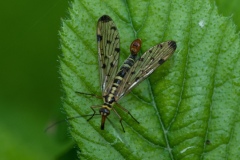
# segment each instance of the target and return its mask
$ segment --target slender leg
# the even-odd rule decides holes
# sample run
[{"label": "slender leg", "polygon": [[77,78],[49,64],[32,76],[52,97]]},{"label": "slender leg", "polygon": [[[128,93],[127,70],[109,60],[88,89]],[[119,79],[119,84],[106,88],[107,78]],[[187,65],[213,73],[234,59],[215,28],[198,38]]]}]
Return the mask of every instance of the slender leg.
[{"label": "slender leg", "polygon": [[131,113],[126,109],[119,104],[117,103],[115,104],[121,109],[126,112],[139,124],[140,123],[136,120],[138,119],[135,119]]},{"label": "slender leg", "polygon": [[94,94],[87,93],[76,91],[74,92],[76,93],[86,95],[94,97],[101,99],[102,99],[102,97]]},{"label": "slender leg", "polygon": [[90,108],[92,109],[94,113],[92,115],[88,120],[87,118],[87,121],[91,120],[95,114],[96,112],[94,108],[101,108],[101,106],[91,106]]},{"label": "slender leg", "polygon": [[[102,99],[102,97],[94,94],[87,93],[76,91],[75,92],[75,93],[89,96],[95,97],[101,99]],[[99,108],[102,106],[92,106],[90,107],[93,111],[93,112],[92,116],[88,119],[87,120],[87,121],[91,120],[96,113],[95,109],[93,108]]]},{"label": "slender leg", "polygon": [[119,118],[120,120],[119,121],[122,127],[123,131],[124,132],[125,132],[122,122],[122,118],[113,107],[112,109]]}]

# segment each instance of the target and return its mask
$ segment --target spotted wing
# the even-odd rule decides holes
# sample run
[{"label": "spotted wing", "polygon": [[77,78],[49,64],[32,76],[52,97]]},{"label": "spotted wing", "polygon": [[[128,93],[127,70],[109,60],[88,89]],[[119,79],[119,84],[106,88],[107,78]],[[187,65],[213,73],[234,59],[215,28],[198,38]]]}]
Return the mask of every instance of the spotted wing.
[{"label": "spotted wing", "polygon": [[113,21],[109,16],[105,15],[103,15],[103,16],[99,18],[97,26],[97,34],[98,54],[99,61],[100,77],[102,93],[104,96],[106,93],[106,87],[111,85],[113,83],[114,77],[117,71],[119,59],[120,48],[120,44],[119,34],[116,26]]},{"label": "spotted wing", "polygon": [[161,65],[173,54],[176,49],[176,42],[172,41],[168,41],[159,44],[151,48],[142,55],[135,63],[130,69],[127,73],[118,89],[115,97],[116,101],[118,100],[124,95],[130,91],[134,87],[149,76],[155,69]]}]

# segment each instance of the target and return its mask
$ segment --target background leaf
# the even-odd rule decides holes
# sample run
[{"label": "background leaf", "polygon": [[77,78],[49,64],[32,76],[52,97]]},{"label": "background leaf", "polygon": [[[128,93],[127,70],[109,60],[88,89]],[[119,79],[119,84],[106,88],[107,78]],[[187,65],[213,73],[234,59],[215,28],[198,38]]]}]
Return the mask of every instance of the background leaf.
[{"label": "background leaf", "polygon": [[240,29],[240,18],[239,20],[240,11],[238,6],[240,5],[240,1],[236,0],[229,1],[225,0],[210,0],[217,5],[218,9],[220,14],[226,16],[231,16],[233,20],[237,27],[237,31],[238,30]]},{"label": "background leaf", "polygon": [[109,115],[111,122],[107,122],[105,131],[100,130],[100,117],[96,116],[89,122],[82,118],[71,121],[71,132],[80,149],[79,156],[84,159],[236,159],[240,158],[239,147],[240,136],[239,127],[239,107],[240,87],[239,78],[240,72],[239,49],[239,37],[235,32],[235,27],[230,18],[225,18],[217,14],[216,7],[205,0],[187,1],[183,0],[163,1],[154,0],[150,1],[90,1],[74,1],[69,12],[70,18],[63,21],[61,36],[63,54],[60,58],[63,89],[66,94],[64,101],[64,107],[69,117],[79,115],[92,114],[90,106],[102,104],[102,101],[92,97],[76,95],[75,91],[91,93],[100,95],[100,89],[96,43],[96,23],[99,17],[106,14],[112,17],[120,32],[121,48],[121,59],[127,58],[130,42],[136,38],[141,38],[143,42],[142,48],[143,52],[157,43],[168,40],[176,40],[178,48],[176,52],[170,60],[151,75],[149,79],[145,81],[119,102],[125,107],[140,121],[140,125],[136,124],[129,116],[119,110],[118,111],[123,118],[126,133],[122,132],[117,117],[113,114]]},{"label": "background leaf", "polygon": [[71,150],[75,149],[70,137],[67,133],[66,124],[56,126],[46,133],[43,131],[47,126],[54,122],[64,118],[60,110],[61,104],[60,96],[61,96],[59,75],[57,57],[62,52],[59,48],[58,32],[61,22],[60,17],[65,16],[68,4],[67,1],[55,0],[51,1],[45,0],[40,1],[22,0],[13,0],[9,1],[0,1],[0,30],[1,34],[0,43],[1,54],[0,63],[0,71],[1,75],[0,82],[0,140],[1,144],[0,151],[0,160],[48,160],[59,159],[67,154],[69,159],[71,156]]},{"label": "background leaf", "polygon": [[[75,148],[71,142],[71,138],[65,129],[66,125],[61,124],[56,126],[48,133],[43,133],[44,128],[53,122],[62,119],[61,110],[60,91],[60,82],[58,72],[57,74],[59,64],[56,60],[61,51],[59,49],[58,34],[58,30],[61,25],[60,20],[61,17],[65,18],[67,16],[66,11],[69,5],[67,1],[56,0],[48,1],[12,0],[14,1],[0,1],[0,15],[1,23],[0,28],[1,32],[0,45],[1,50],[0,69],[1,76],[0,81],[0,129],[1,133],[0,138],[1,145],[0,150],[0,159],[14,160],[27,159],[74,159],[75,152]],[[218,6],[219,14],[226,16],[233,15],[233,21],[238,25],[239,18],[238,1],[217,0],[216,3],[212,0],[213,4]],[[139,15],[138,20],[144,22],[141,16],[146,15],[144,6],[142,11],[137,10],[131,11]],[[102,103],[102,101],[96,102],[95,98],[91,98],[92,102],[86,105],[87,112],[91,112],[88,107],[92,104]],[[118,120],[113,121],[114,113],[111,118],[117,129],[122,133]],[[128,122],[132,122],[132,126],[137,124],[124,113],[121,113]],[[133,2],[126,3],[138,5],[149,5],[148,2]],[[239,159],[237,154],[231,154],[226,155],[233,159]],[[126,43],[123,47],[127,48],[126,53],[121,53],[126,56],[129,54],[128,49],[129,44]],[[96,118],[96,129],[99,129],[100,118]],[[100,14],[95,17],[94,22],[90,25],[95,26]],[[96,47],[92,43],[93,47],[92,53],[96,54]],[[139,86],[134,92],[145,89]],[[133,23],[134,25],[138,24],[135,16]],[[86,121],[77,125],[77,127],[81,127]],[[125,107],[134,111],[134,107],[129,108],[127,104]],[[232,135],[238,133],[236,127]],[[236,150],[238,149],[238,143],[234,143]],[[97,87],[95,92],[99,92],[100,89]],[[125,96],[122,101],[128,101]],[[106,126],[112,125],[108,121]],[[159,10],[168,10],[164,7]],[[125,38],[130,34],[126,32]],[[170,63],[176,57],[172,57]],[[234,126],[240,126],[237,122]],[[96,83],[100,77],[97,76]],[[239,138],[236,135],[232,138]],[[83,11],[79,11],[80,16]],[[123,40],[123,36],[121,33],[121,39]],[[96,70],[93,74],[98,74]],[[116,16],[113,20],[117,21]],[[212,141],[208,142],[211,146]],[[121,30],[124,28],[117,27]],[[95,36],[93,41],[95,44]],[[133,41],[131,37],[129,41]],[[100,5],[105,5],[105,2]],[[113,14],[107,13],[113,16]],[[95,29],[93,35],[95,35]]]}]

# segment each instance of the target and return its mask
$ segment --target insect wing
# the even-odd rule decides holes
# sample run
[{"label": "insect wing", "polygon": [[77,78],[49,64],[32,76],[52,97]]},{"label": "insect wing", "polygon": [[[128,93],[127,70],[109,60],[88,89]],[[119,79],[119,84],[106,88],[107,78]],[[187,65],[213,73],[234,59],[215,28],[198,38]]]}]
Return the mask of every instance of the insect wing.
[{"label": "insect wing", "polygon": [[149,76],[155,69],[161,65],[173,54],[176,49],[176,42],[174,41],[168,41],[159,44],[151,48],[142,55],[135,63],[131,68],[124,78],[122,83],[119,87],[118,89],[115,97],[116,101],[118,100],[124,95],[131,91],[132,88],[134,87]]},{"label": "insect wing", "polygon": [[111,86],[113,82],[115,74],[116,74],[119,60],[120,46],[119,42],[120,44],[119,34],[116,26],[113,21],[109,16],[105,15],[103,15],[103,16],[99,18],[97,26],[97,37],[99,66],[100,72],[100,77],[102,93],[104,96],[107,92],[107,86]]}]

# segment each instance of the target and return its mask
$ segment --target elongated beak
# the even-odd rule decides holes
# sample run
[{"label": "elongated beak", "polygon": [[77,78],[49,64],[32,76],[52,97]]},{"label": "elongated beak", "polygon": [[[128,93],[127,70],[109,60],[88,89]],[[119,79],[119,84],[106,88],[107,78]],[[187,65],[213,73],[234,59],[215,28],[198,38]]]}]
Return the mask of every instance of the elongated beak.
[{"label": "elongated beak", "polygon": [[106,118],[106,116],[102,115],[101,124],[101,130],[104,130],[104,126]]}]

